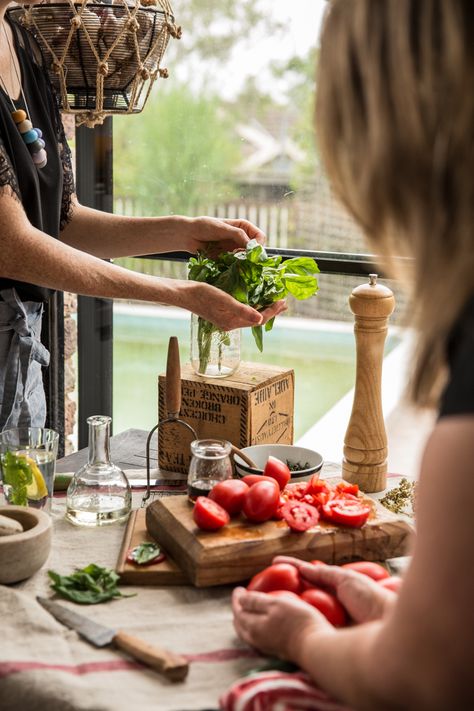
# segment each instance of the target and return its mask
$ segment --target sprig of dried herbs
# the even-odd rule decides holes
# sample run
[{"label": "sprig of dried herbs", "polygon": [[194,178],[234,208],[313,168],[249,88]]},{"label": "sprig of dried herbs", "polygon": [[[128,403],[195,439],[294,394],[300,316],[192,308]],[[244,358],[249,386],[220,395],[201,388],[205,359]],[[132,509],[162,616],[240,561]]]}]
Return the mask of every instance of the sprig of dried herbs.
[{"label": "sprig of dried herbs", "polygon": [[414,516],[415,510],[416,486],[416,482],[410,482],[407,478],[403,477],[397,486],[387,492],[387,493],[380,501],[385,507],[394,513],[399,514],[405,514],[410,516]]},{"label": "sprig of dried herbs", "polygon": [[51,588],[60,596],[73,602],[81,604],[95,604],[121,597],[130,597],[134,595],[124,595],[118,588],[119,575],[113,570],[91,563],[83,569],[78,569],[70,575],[63,576],[49,569],[48,574],[51,580]]}]

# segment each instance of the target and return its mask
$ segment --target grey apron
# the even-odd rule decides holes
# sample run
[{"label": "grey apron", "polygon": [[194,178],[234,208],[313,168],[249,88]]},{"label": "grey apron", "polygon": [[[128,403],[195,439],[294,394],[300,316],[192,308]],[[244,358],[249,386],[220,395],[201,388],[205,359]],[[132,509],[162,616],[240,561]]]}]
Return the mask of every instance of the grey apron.
[{"label": "grey apron", "polygon": [[15,289],[0,290],[0,367],[0,431],[14,427],[44,427],[46,415],[46,406],[41,367],[49,365],[49,353],[40,340],[43,304],[35,302],[21,302]]}]

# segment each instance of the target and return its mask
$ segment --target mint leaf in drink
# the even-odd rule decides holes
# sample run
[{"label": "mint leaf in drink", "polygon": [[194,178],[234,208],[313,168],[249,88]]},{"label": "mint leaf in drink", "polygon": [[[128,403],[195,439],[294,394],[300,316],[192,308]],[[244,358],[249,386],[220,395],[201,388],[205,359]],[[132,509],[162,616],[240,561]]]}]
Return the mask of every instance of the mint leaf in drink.
[{"label": "mint leaf in drink", "polygon": [[33,481],[33,476],[31,468],[25,456],[16,454],[8,451],[2,457],[2,461],[3,483],[10,487],[8,498],[10,505],[27,506],[28,502],[27,488]]}]

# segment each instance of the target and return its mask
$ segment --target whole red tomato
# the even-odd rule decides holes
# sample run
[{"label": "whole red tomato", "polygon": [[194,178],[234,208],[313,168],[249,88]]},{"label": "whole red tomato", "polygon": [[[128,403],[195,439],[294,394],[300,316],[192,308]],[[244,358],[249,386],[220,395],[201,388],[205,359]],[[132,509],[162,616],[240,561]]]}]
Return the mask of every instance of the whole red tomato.
[{"label": "whole red tomato", "polygon": [[338,627],[344,627],[347,623],[347,615],[343,607],[336,597],[327,591],[316,588],[308,589],[301,593],[300,598],[317,609],[322,613],[333,626]]},{"label": "whole red tomato", "polygon": [[350,569],[369,577],[376,581],[380,581],[390,577],[389,572],[382,566],[376,563],[367,561],[357,561],[345,564],[341,567]]},{"label": "whole red tomato", "polygon": [[217,503],[206,497],[200,496],[196,500],[193,511],[193,518],[197,526],[203,530],[210,531],[215,531],[221,528],[229,522],[230,518],[228,512]]},{"label": "whole red tomato", "polygon": [[246,485],[250,487],[254,485],[263,481],[269,481],[272,483],[276,482],[273,478],[266,476],[262,474],[250,474],[243,477],[242,480]]},{"label": "whole red tomato", "polygon": [[391,576],[377,581],[381,586],[396,593],[398,593],[402,585],[402,578],[395,576]]},{"label": "whole red tomato", "polygon": [[228,479],[218,483],[213,487],[208,496],[212,500],[216,502],[226,510],[232,516],[241,512],[243,505],[245,496],[249,489],[246,483],[241,480],[235,479]]},{"label": "whole red tomato", "polygon": [[300,577],[297,569],[292,565],[284,563],[278,563],[270,566],[254,576],[251,580],[247,588],[250,591],[257,591],[267,593],[273,591],[288,591],[298,594],[301,589]]},{"label": "whole red tomato", "polygon": [[273,481],[264,481],[254,484],[245,495],[243,507],[243,513],[251,522],[263,522],[268,520],[276,514],[280,501],[280,491],[277,482]]},{"label": "whole red tomato", "polygon": [[288,466],[283,462],[277,458],[272,456],[269,456],[264,469],[264,475],[272,478],[276,480],[281,490],[283,490],[291,478],[291,473]]}]

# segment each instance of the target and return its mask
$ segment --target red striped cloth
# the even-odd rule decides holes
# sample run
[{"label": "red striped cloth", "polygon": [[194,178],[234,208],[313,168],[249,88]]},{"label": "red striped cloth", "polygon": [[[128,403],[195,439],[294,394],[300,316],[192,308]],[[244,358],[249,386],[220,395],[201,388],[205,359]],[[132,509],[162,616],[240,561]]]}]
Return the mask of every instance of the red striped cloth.
[{"label": "red striped cloth", "polygon": [[313,684],[309,676],[302,672],[288,673],[277,671],[270,671],[257,673],[239,680],[233,684],[227,692],[219,700],[221,711],[350,711],[350,709],[331,699],[328,695]]}]

